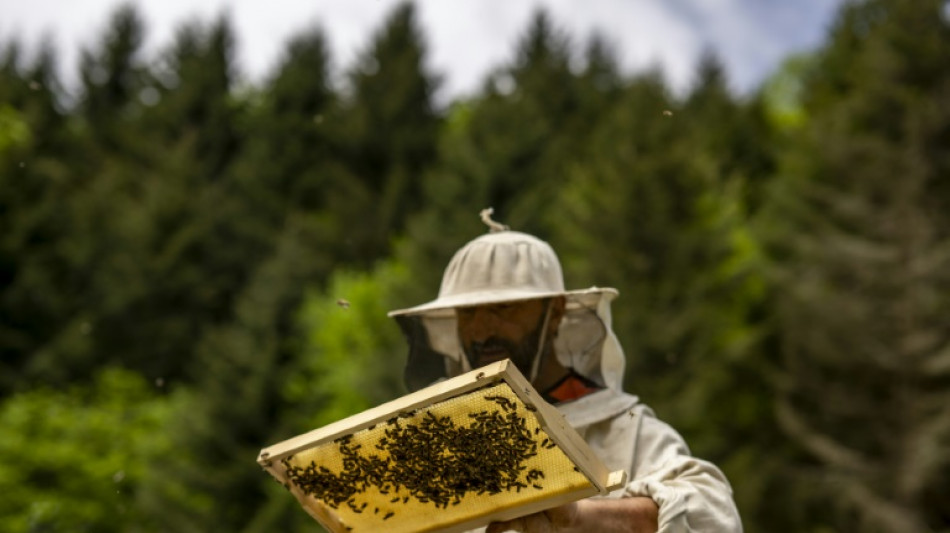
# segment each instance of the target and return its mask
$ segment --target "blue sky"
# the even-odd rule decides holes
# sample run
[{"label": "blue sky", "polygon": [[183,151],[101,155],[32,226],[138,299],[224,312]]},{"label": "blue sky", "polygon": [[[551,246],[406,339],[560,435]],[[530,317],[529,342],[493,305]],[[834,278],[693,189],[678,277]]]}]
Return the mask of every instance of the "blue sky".
[{"label": "blue sky", "polygon": [[[674,89],[688,88],[700,53],[709,47],[720,54],[734,89],[745,92],[757,86],[788,54],[811,49],[821,44],[841,0],[416,0],[419,18],[428,40],[430,68],[444,77],[441,98],[445,100],[475,91],[490,70],[508,61],[532,14],[542,6],[575,41],[584,42],[597,30],[617,48],[624,71],[631,72],[659,66]],[[345,69],[400,0],[133,0],[148,23],[147,51],[156,51],[168,45],[178,25],[192,19],[209,20],[222,13],[228,13],[238,36],[238,65],[246,81],[257,82],[273,68],[288,38],[314,24],[322,27],[328,37],[336,68]],[[53,39],[60,56],[62,74],[67,83],[74,80],[78,51],[90,45],[105,26],[118,0],[0,0],[0,41],[16,38],[30,49],[47,37]]]}]

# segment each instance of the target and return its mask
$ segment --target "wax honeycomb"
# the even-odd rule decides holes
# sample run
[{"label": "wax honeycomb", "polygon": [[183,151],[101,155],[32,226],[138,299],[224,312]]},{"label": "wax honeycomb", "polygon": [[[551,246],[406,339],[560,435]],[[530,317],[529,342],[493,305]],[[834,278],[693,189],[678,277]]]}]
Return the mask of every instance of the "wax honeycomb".
[{"label": "wax honeycomb", "polygon": [[487,514],[578,491],[596,492],[590,481],[562,450],[557,438],[544,430],[533,406],[524,403],[504,381],[410,411],[398,412],[385,421],[283,458],[273,466],[314,516],[330,517],[330,530],[408,532],[440,530],[469,522]]}]

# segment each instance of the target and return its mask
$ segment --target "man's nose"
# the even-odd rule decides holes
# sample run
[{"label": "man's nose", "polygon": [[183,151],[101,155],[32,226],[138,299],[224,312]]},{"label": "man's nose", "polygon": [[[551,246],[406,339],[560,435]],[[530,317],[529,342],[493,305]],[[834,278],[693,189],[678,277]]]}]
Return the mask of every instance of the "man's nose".
[{"label": "man's nose", "polygon": [[497,333],[500,318],[497,314],[488,309],[480,308],[476,308],[472,315],[469,327],[470,340],[478,342],[484,341],[493,336]]}]

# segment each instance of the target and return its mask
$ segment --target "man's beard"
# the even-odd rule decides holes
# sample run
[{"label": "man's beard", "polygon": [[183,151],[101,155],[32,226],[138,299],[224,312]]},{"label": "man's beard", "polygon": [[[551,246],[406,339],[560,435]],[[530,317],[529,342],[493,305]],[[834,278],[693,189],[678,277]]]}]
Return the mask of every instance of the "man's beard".
[{"label": "man's beard", "polygon": [[[543,325],[543,316],[537,327],[520,342],[516,342],[494,336],[480,342],[474,341],[463,347],[465,353],[473,369],[485,364],[506,358],[510,358],[522,374],[530,379],[535,357],[538,351]],[[480,356],[484,357],[480,363]]]}]

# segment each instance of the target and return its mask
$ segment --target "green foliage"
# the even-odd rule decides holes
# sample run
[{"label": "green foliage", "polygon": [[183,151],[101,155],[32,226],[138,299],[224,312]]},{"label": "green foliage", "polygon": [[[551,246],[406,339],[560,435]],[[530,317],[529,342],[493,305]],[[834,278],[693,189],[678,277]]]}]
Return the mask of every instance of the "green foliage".
[{"label": "green foliage", "polygon": [[0,106],[0,156],[3,156],[7,151],[27,143],[30,138],[30,131],[19,115],[19,113],[8,105]]},{"label": "green foliage", "polygon": [[395,255],[408,264],[421,281],[398,296],[401,307],[431,298],[437,289],[442,270],[455,250],[463,243],[487,229],[478,219],[478,212],[489,206],[494,208],[496,218],[518,230],[532,232],[543,237],[550,233],[551,219],[558,218],[557,211],[548,208],[561,192],[567,169],[579,155],[579,141],[609,108],[606,102],[615,95],[620,84],[615,59],[609,47],[596,39],[589,45],[583,71],[578,75],[571,70],[570,41],[544,11],[538,11],[517,46],[516,59],[489,78],[482,94],[470,101],[457,102],[449,109],[438,147],[439,163],[423,176],[424,209],[410,219],[405,239],[396,247]]},{"label": "green foliage", "polygon": [[260,210],[269,224],[280,225],[288,209],[326,209],[325,190],[333,185],[333,167],[339,163],[328,126],[337,98],[331,89],[328,51],[323,33],[317,28],[297,35],[289,42],[284,56],[261,99],[261,103],[248,118],[253,134],[249,136],[243,156],[237,163],[236,178],[246,193],[256,202],[264,204]]},{"label": "green foliage", "polygon": [[467,190],[466,203],[456,206],[461,214],[476,213],[485,206],[494,206],[496,216],[515,228],[544,235],[545,222],[542,207],[553,199],[564,177],[563,166],[574,156],[571,140],[584,136],[585,125],[595,118],[581,114],[580,80],[572,71],[569,40],[544,11],[538,11],[530,22],[526,32],[517,45],[515,60],[491,78],[471,119],[461,160],[448,159],[449,171],[457,173]]},{"label": "green foliage", "polygon": [[219,181],[241,147],[241,136],[238,128],[239,106],[232,97],[231,91],[235,76],[234,65],[235,35],[229,19],[222,16],[209,25],[196,20],[183,25],[177,31],[174,42],[165,52],[159,68],[154,69],[151,87],[155,92],[156,103],[143,116],[144,131],[149,132],[149,140],[172,152],[181,151],[188,161],[187,169],[177,169],[186,172],[199,183]]},{"label": "green foliage", "polygon": [[815,496],[810,507],[819,511],[810,520],[845,530],[880,531],[932,531],[946,526],[950,511],[945,498],[950,459],[946,451],[950,422],[945,393],[948,380],[946,348],[950,340],[940,326],[947,309],[948,276],[948,161],[943,147],[950,138],[950,113],[945,100],[950,77],[945,58],[950,51],[950,27],[939,15],[943,2],[870,1],[845,8],[807,83],[803,99],[810,120],[804,133],[791,142],[770,204],[767,235],[774,268],[776,322],[782,358],[777,391],[777,415],[782,428],[805,455],[792,465],[800,492],[807,486]]},{"label": "green foliage", "polygon": [[195,350],[194,373],[196,385],[189,394],[190,401],[176,416],[168,430],[174,444],[188,453],[158,458],[150,465],[155,480],[144,492],[145,504],[165,530],[204,531],[220,527],[229,530],[238,530],[249,524],[284,520],[288,512],[278,512],[275,516],[261,517],[273,511],[260,499],[276,495],[266,491],[265,478],[252,462],[260,447],[287,436],[291,407],[282,398],[283,384],[299,363],[298,341],[293,317],[301,302],[304,287],[315,284],[313,252],[306,221],[291,217],[283,234],[279,236],[273,254],[258,266],[236,302],[234,321],[206,329]]},{"label": "green foliage", "polygon": [[799,54],[787,58],[778,69],[766,82],[763,87],[762,94],[766,109],[766,113],[772,127],[778,131],[794,131],[804,124],[807,119],[802,101],[802,94],[809,69],[813,67],[814,56],[806,54]]},{"label": "green foliage", "polygon": [[30,63],[20,54],[18,46],[14,43],[5,48],[0,73],[0,101],[10,122],[13,128],[7,133],[18,138],[16,144],[8,145],[0,155],[0,256],[0,363],[0,395],[30,384],[18,379],[22,366],[29,363],[28,354],[38,349],[57,333],[75,302],[65,280],[71,271],[68,258],[61,247],[61,232],[68,224],[68,217],[63,208],[63,201],[75,190],[76,184],[70,180],[70,161],[76,161],[79,155],[75,145],[75,138],[56,102],[55,53],[46,45]]},{"label": "green foliage", "polygon": [[339,254],[346,260],[367,267],[390,252],[391,238],[403,230],[408,216],[420,206],[420,176],[434,163],[440,122],[433,99],[438,85],[438,79],[425,68],[427,50],[412,3],[405,2],[396,7],[348,73],[347,97],[342,103],[338,114],[331,116],[335,135],[339,138],[338,150],[343,157],[347,174],[338,177],[333,190],[332,212],[346,228],[350,245]]},{"label": "green foliage", "polygon": [[123,138],[122,122],[133,118],[141,112],[140,94],[145,88],[145,70],[141,63],[141,49],[144,39],[144,21],[131,3],[117,8],[113,14],[104,38],[94,50],[82,50],[80,72],[83,88],[81,108],[95,142],[105,149],[126,150],[125,144],[131,140]]},{"label": "green foliage", "polygon": [[6,532],[56,531],[100,532],[136,530],[148,522],[136,500],[145,478],[145,468],[149,459],[172,452],[164,428],[172,411],[172,398],[156,395],[148,383],[135,373],[117,369],[106,369],[99,373],[95,382],[87,386],[73,386],[66,390],[37,389],[6,398],[0,406],[0,427],[4,427],[4,437],[0,441],[0,516]]},{"label": "green foliage", "polygon": [[303,364],[287,384],[285,391],[288,402],[302,406],[301,428],[312,429],[341,419],[395,398],[406,391],[401,381],[404,358],[399,355],[406,350],[397,325],[385,315],[391,308],[392,295],[397,286],[410,282],[409,271],[397,262],[380,263],[371,273],[335,271],[326,290],[309,294],[300,310],[299,327],[305,334],[301,351]]},{"label": "green foliage", "polygon": [[627,388],[635,392],[685,435],[694,453],[722,465],[731,479],[738,479],[737,499],[743,512],[764,504],[756,484],[765,481],[764,458],[774,450],[777,431],[771,419],[767,385],[763,382],[768,356],[762,353],[763,325],[757,318],[767,299],[762,272],[762,253],[747,219],[755,201],[754,186],[767,178],[770,166],[768,138],[752,106],[743,106],[728,93],[727,83],[715,58],[708,55],[700,65],[697,85],[683,102],[674,99],[656,75],[643,75],[626,86],[620,98],[589,135],[567,173],[569,180],[554,206],[554,242],[562,257],[570,287],[613,286],[621,292],[614,306],[614,327],[627,355]]}]

